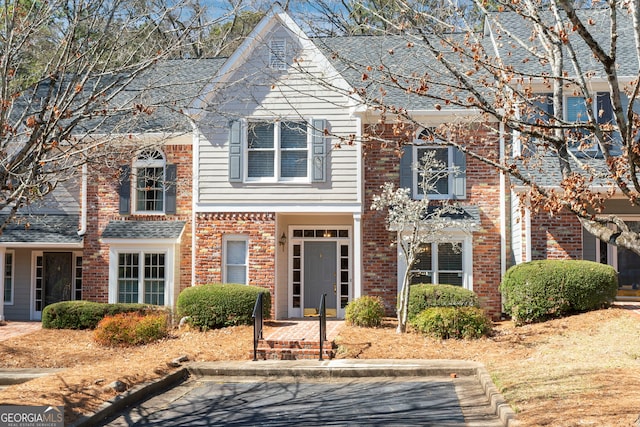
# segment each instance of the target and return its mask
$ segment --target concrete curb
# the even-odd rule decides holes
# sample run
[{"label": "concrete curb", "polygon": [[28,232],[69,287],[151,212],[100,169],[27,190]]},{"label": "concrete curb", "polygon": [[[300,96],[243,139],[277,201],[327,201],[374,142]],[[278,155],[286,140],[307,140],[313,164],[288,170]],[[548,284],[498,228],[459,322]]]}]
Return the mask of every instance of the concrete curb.
[{"label": "concrete curb", "polygon": [[69,427],[91,427],[123,410],[127,407],[143,400],[155,394],[173,387],[184,381],[189,377],[189,373],[186,368],[182,368],[177,371],[167,375],[158,380],[142,384],[128,390],[104,403],[96,412],[90,415],[83,415],[78,419],[67,426]]},{"label": "concrete curb", "polygon": [[8,368],[6,369],[0,369],[0,386],[5,386],[23,383],[33,379],[63,371],[65,369],[51,368]]},{"label": "concrete curb", "polygon": [[183,368],[156,381],[140,385],[104,403],[95,414],[83,416],[68,427],[88,427],[96,425],[126,408],[155,394],[173,387],[184,381],[191,375],[195,377],[246,377],[281,378],[285,377],[302,378],[346,378],[369,377],[389,377],[472,376],[477,379],[491,407],[492,412],[497,415],[504,427],[518,427],[514,412],[497,389],[483,364],[477,362],[449,360],[419,360],[415,359],[385,360],[332,359],[325,361],[304,360],[294,361],[239,361],[217,362],[191,362]]}]

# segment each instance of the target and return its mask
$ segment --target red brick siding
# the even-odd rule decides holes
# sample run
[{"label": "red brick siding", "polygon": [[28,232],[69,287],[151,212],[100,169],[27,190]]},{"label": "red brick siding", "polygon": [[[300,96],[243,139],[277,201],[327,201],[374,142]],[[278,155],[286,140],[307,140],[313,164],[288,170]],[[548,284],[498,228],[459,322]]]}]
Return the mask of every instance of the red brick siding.
[{"label": "red brick siding", "polygon": [[196,259],[195,284],[220,283],[222,280],[222,260],[223,235],[243,235],[248,236],[249,268],[248,274],[249,284],[269,289],[273,299],[275,288],[275,261],[276,241],[275,226],[275,213],[201,213],[196,217],[196,245],[198,249],[195,255]]},{"label": "red brick siding", "polygon": [[582,228],[577,218],[569,212],[561,212],[557,214],[551,215],[545,212],[541,212],[531,215],[531,226],[532,260],[551,259],[582,259]]},{"label": "red brick siding", "polygon": [[[368,143],[364,150],[364,172],[365,186],[364,190],[363,239],[363,294],[382,296],[389,314],[394,314],[397,294],[397,248],[391,245],[396,235],[387,231],[384,213],[370,210],[373,195],[379,192],[380,186],[385,182],[393,182],[399,186],[399,166],[400,162],[396,144]],[[480,210],[481,223],[478,230],[473,233],[473,290],[481,297],[486,308],[495,318],[501,313],[501,298],[498,290],[501,278],[500,198],[499,175],[496,170],[478,160],[467,156],[467,198],[461,204],[478,206]],[[465,138],[467,144],[474,144],[474,149],[488,156],[496,158],[499,150],[497,138],[494,133],[483,128],[472,128]],[[397,135],[392,126],[389,125],[365,128],[365,133],[376,134],[384,139],[397,141],[408,140],[407,135]]]},{"label": "red brick siding", "polygon": [[84,241],[83,264],[83,299],[101,302],[108,302],[109,262],[109,245],[102,242],[101,237],[110,220],[147,220],[151,221],[178,220],[186,221],[180,247],[180,265],[179,270],[180,290],[191,285],[191,249],[192,163],[192,149],[190,145],[167,145],[162,148],[168,164],[177,164],[177,181],[176,185],[177,211],[175,215],[119,215],[118,170],[114,165],[127,164],[131,165],[131,159],[116,161],[104,166],[93,166],[89,172],[87,191],[87,228]]}]

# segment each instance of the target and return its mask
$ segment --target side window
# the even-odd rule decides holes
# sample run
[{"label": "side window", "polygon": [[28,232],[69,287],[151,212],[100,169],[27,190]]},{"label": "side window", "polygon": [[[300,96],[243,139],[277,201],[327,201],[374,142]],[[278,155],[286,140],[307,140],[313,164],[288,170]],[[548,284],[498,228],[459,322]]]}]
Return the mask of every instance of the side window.
[{"label": "side window", "polygon": [[248,284],[248,238],[245,236],[224,236],[223,243],[223,257],[224,261],[223,270],[223,283]]},{"label": "side window", "polygon": [[8,305],[13,304],[14,286],[14,253],[8,251],[5,253],[4,266],[4,304]]},{"label": "side window", "polygon": [[[596,120],[599,125],[604,125],[601,128],[606,135],[608,142],[613,144],[617,140],[619,136],[617,132],[613,127],[615,123],[611,101],[609,93],[605,92],[598,92],[594,100],[589,102],[583,97],[572,96],[566,98],[566,119],[568,122],[579,123],[588,121],[588,111],[592,111]],[[575,130],[569,133],[569,149],[584,155],[593,156],[601,154],[598,145],[586,129],[584,130]]]}]

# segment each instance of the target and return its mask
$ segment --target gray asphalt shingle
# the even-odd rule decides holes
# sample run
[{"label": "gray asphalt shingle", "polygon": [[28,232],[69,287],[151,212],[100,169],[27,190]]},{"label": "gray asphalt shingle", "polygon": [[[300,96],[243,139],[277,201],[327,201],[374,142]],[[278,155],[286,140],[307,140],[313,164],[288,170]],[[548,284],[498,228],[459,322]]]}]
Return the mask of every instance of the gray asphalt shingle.
[{"label": "gray asphalt shingle", "polygon": [[103,238],[118,239],[176,239],[180,237],[186,223],[185,221],[129,221],[115,220],[109,222],[102,235]]}]

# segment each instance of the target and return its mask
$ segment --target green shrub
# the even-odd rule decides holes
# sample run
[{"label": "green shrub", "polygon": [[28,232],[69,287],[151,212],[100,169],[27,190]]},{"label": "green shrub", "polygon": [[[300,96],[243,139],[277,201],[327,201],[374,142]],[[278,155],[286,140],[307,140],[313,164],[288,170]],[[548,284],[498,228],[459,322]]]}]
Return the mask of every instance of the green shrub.
[{"label": "green shrub", "polygon": [[477,295],[472,291],[458,286],[442,284],[417,284],[411,286],[408,305],[408,319],[410,320],[426,309],[432,307],[479,307],[479,303]]},{"label": "green shrub", "polygon": [[42,316],[42,327],[48,329],[95,329],[99,322],[106,316],[112,316],[119,313],[136,312],[144,313],[150,310],[158,310],[158,306],[139,304],[112,304],[83,301],[65,301],[48,305],[43,309]]},{"label": "green shrub", "polygon": [[348,324],[363,327],[377,327],[381,325],[383,318],[385,314],[384,305],[381,298],[376,296],[362,296],[348,303],[345,310],[345,319]]},{"label": "green shrub", "polygon": [[208,284],[187,288],[180,293],[177,303],[177,312],[180,317],[188,317],[189,324],[204,330],[243,324],[253,324],[252,315],[258,293],[263,293],[263,312],[264,318],[269,318],[271,307],[271,297],[268,289],[252,286],[236,284]]},{"label": "green shrub", "polygon": [[618,289],[617,274],[611,266],[590,261],[574,260],[541,260],[524,263],[511,267],[504,276],[500,289],[503,294],[504,308],[505,312],[510,315],[516,324],[531,323],[578,312],[588,311],[608,306],[613,302]]},{"label": "green shrub", "polygon": [[417,315],[410,323],[415,329],[424,334],[432,336],[436,338],[445,339],[454,338],[473,339],[488,335],[492,328],[492,323],[489,317],[481,308],[475,307],[434,307],[428,308]]},{"label": "green shrub", "polygon": [[102,345],[111,346],[122,346],[143,345],[163,338],[167,336],[169,331],[168,324],[168,312],[151,312],[146,314],[142,314],[137,312],[128,312],[105,317],[101,320],[94,331],[94,337],[95,341]]}]

